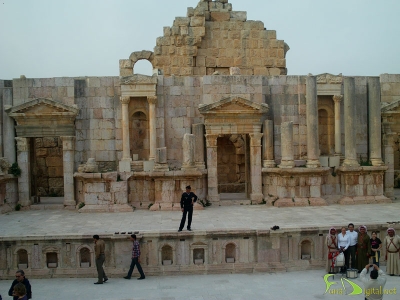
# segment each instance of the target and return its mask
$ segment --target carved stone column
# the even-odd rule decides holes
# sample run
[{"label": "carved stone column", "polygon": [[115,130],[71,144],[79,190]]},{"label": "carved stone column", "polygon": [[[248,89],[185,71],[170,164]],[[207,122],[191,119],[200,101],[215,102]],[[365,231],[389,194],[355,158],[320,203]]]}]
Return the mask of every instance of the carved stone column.
[{"label": "carved stone column", "polygon": [[75,140],[75,136],[62,136],[61,138],[63,146],[63,165],[64,187],[64,206],[75,206],[76,204],[75,198],[74,181],[74,176],[73,178],[74,170],[74,160]]},{"label": "carved stone column", "polygon": [[198,169],[205,169],[204,154],[204,124],[192,124],[192,132],[195,136],[195,154],[194,152],[195,158],[195,164]]},{"label": "carved stone column", "polygon": [[[4,109],[2,109],[3,117],[3,143],[4,157],[6,157],[11,164],[16,161],[15,136],[14,119],[7,114]],[[13,102],[12,88],[4,88],[3,93],[3,106],[12,106]]]},{"label": "carved stone column", "polygon": [[262,175],[261,154],[262,150],[261,145],[261,139],[263,135],[262,133],[253,133],[249,134],[250,138],[250,152],[251,184],[252,190],[250,195],[250,199],[256,203],[260,203],[263,199],[262,188]]},{"label": "carved stone column", "polygon": [[335,123],[335,155],[337,156],[341,156],[341,111],[340,107],[343,96],[341,95],[336,95],[332,97],[334,102]]},{"label": "carved stone column", "polygon": [[380,77],[368,77],[368,98],[369,136],[369,141],[370,159],[373,166],[379,166],[384,165],[382,160],[381,137],[381,100]]},{"label": "carved stone column", "polygon": [[182,170],[189,169],[195,169],[195,162],[194,158],[195,148],[195,136],[192,134],[185,133],[183,139],[183,144],[182,142],[183,148],[183,159]]},{"label": "carved stone column", "polygon": [[130,97],[120,97],[120,99],[122,106],[122,132],[123,154],[122,159],[119,163],[119,171],[122,172],[130,172],[131,170],[130,162],[132,161],[130,154],[129,128],[129,110],[128,108],[130,100]]},{"label": "carved stone column", "polygon": [[264,121],[263,132],[263,167],[270,168],[275,167],[274,152],[274,146],[273,142],[274,134],[274,128],[273,121],[271,120],[266,120]]},{"label": "carved stone column", "polygon": [[383,136],[384,158],[384,161],[388,168],[385,172],[384,181],[384,195],[389,198],[394,199],[394,143],[394,139],[397,134],[391,131],[390,123],[387,119],[387,117],[384,117],[383,128],[384,133]]},{"label": "carved stone column", "polygon": [[318,110],[317,93],[316,76],[307,76],[306,81],[306,111],[307,133],[307,162],[306,164],[307,168],[316,168],[320,166],[319,155],[319,143],[318,120]]},{"label": "carved stone column", "polygon": [[356,118],[355,113],[355,82],[354,78],[350,77],[344,77],[344,112],[345,134],[345,159],[343,162],[343,166],[350,167],[359,167],[359,164],[357,160],[355,128],[356,126],[355,122]]},{"label": "carved stone column", "polygon": [[293,122],[285,122],[281,124],[281,163],[278,168],[292,168],[295,166],[294,159],[293,138]]},{"label": "carved stone column", "polygon": [[206,134],[207,156],[208,183],[208,200],[214,203],[219,201],[218,185],[217,164],[217,143],[218,135],[214,134]]},{"label": "carved stone column", "polygon": [[23,206],[29,206],[31,203],[30,195],[31,196],[30,174],[29,151],[29,142],[27,138],[16,137],[15,139],[17,143],[17,161],[19,166],[21,170],[21,174],[18,178],[18,185],[19,203]]},{"label": "carved stone column", "polygon": [[149,105],[149,128],[150,140],[149,138],[150,143],[150,147],[149,160],[154,160],[155,158],[155,153],[157,141],[156,126],[156,110],[157,96],[148,96],[147,98]]}]

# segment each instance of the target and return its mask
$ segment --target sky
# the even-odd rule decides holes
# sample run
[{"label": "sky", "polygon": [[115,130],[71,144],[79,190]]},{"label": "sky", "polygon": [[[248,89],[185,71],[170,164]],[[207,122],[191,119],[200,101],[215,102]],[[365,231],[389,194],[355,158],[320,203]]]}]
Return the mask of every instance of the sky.
[{"label": "sky", "polygon": [[[92,76],[119,76],[119,60],[128,58],[133,51],[153,50],[157,37],[163,36],[163,26],[171,26],[175,17],[186,16],[187,7],[196,7],[199,0],[17,0],[0,0],[0,79],[19,78],[21,74],[29,78]],[[400,0],[263,0],[230,0],[234,11],[247,11],[247,19],[263,21],[267,30],[276,30],[278,39],[286,42],[290,48],[286,56],[288,75],[300,75],[328,73],[335,74],[369,76],[377,76],[384,73],[395,74],[400,73]],[[147,62],[139,61],[135,68],[138,73],[148,74],[152,71]]]}]

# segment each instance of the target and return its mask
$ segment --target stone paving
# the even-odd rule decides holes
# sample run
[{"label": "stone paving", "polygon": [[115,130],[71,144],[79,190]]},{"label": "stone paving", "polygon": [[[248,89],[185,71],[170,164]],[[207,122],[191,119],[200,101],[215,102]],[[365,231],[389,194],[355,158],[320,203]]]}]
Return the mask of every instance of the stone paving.
[{"label": "stone paving", "polygon": [[[335,205],[320,207],[301,207],[279,208],[262,205],[249,205],[208,207],[204,210],[194,212],[192,227],[194,232],[199,231],[221,229],[268,229],[274,225],[278,225],[283,229],[306,227],[321,227],[342,226],[352,222],[357,225],[385,224],[387,222],[400,221],[400,201],[389,204],[349,205]],[[177,231],[182,213],[178,211],[157,211],[139,210],[129,213],[79,213],[75,211],[61,210],[32,210],[28,211],[11,212],[0,216],[0,239],[9,237],[30,236],[41,236],[110,234],[123,231],[158,232]]]},{"label": "stone paving", "polygon": [[[257,299],[290,300],[295,299],[305,300],[314,299],[364,299],[363,295],[350,296],[346,295],[329,294],[343,287],[340,282],[341,276],[336,275],[328,280],[337,282],[325,295],[326,285],[323,278],[324,274],[322,270],[282,273],[234,274],[205,275],[148,277],[140,282],[133,279],[129,281],[121,278],[112,278],[104,285],[93,285],[94,279],[62,279],[58,278],[48,279],[30,279],[33,292],[33,299],[48,300],[56,299],[61,300],[83,299],[110,300],[189,300],[244,299],[248,300]],[[0,291],[4,300],[12,298],[6,296],[11,284],[11,280],[0,280]],[[386,289],[400,288],[400,277],[387,277]],[[394,295],[385,295],[383,299],[399,299],[399,294]],[[345,282],[346,294],[352,293],[352,288]],[[350,279],[361,287],[364,287],[359,279]]]}]

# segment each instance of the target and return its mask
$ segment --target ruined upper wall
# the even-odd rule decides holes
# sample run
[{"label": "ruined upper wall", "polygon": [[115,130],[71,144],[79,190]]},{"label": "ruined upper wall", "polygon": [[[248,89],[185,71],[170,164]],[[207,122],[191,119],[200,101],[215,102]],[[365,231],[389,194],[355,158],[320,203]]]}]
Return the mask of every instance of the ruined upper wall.
[{"label": "ruined upper wall", "polygon": [[232,5],[226,0],[211,1],[207,0],[201,0],[195,8],[188,8],[187,17],[176,17],[172,27],[164,27],[164,36],[157,39],[157,43],[154,49],[154,59],[153,64],[155,68],[163,69],[164,75],[209,75],[217,71],[221,74],[229,74],[229,67],[240,67],[242,75],[283,75],[287,73],[285,56],[288,46],[281,40],[276,40],[276,32],[272,30],[266,30],[262,21],[247,21],[247,12],[232,11]]},{"label": "ruined upper wall", "polygon": [[156,45],[153,53],[146,51],[132,53],[130,60],[120,60],[120,76],[132,76],[133,66],[138,59],[148,59],[155,69],[161,69],[164,75],[186,76],[191,75],[210,75],[217,71],[223,75],[229,75],[229,67],[240,67],[242,75],[287,75],[285,55],[289,48],[282,40],[277,40],[275,30],[265,30],[263,21],[247,21],[247,13],[240,11],[232,11],[232,5],[226,0],[201,0],[196,8],[188,7],[187,17],[176,17],[172,27],[164,27],[164,36],[157,38]]}]

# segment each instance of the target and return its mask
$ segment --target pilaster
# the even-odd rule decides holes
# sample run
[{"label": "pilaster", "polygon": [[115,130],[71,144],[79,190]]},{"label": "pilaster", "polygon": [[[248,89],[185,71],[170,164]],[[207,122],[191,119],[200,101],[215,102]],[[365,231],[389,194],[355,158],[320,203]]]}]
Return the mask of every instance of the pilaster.
[{"label": "pilaster", "polygon": [[294,159],[293,138],[293,122],[285,122],[281,124],[281,162],[281,163],[278,168],[292,168],[295,166]]},{"label": "pilaster", "polygon": [[156,126],[156,110],[157,96],[148,96],[147,99],[149,106],[149,125],[150,143],[150,147],[149,160],[154,160],[155,158],[155,154],[157,141]]},{"label": "pilaster", "polygon": [[315,76],[307,76],[306,81],[306,111],[307,133],[307,162],[306,164],[307,168],[316,168],[320,166],[319,155],[319,148],[318,115],[317,88]]},{"label": "pilaster", "polygon": [[75,136],[63,136],[61,137],[63,148],[63,165],[64,187],[64,206],[75,206],[76,204],[75,198],[74,179],[73,174],[74,176],[74,162],[75,140]]},{"label": "pilaster", "polygon": [[214,134],[206,134],[207,156],[208,183],[208,200],[213,203],[218,203],[220,199],[219,200],[218,186],[217,163],[217,143],[218,135]]},{"label": "pilaster", "polygon": [[269,168],[274,167],[275,167],[274,152],[273,146],[274,147],[273,141],[274,135],[273,131],[274,127],[273,122],[272,120],[266,120],[264,121],[263,132],[263,167]]},{"label": "pilaster", "polygon": [[252,190],[250,196],[252,202],[259,203],[263,200],[262,187],[262,175],[261,154],[262,150],[261,145],[261,139],[263,135],[262,133],[249,133],[250,139],[250,154],[251,182]]},{"label": "pilaster", "polygon": [[334,102],[335,123],[335,155],[337,156],[341,156],[341,106],[341,102],[344,96],[340,95],[335,95],[332,97]]},{"label": "pilaster", "polygon": [[30,194],[31,196],[30,174],[29,151],[29,142],[28,138],[16,137],[15,139],[17,143],[17,161],[19,166],[21,170],[21,174],[18,178],[18,183],[19,203],[23,206],[29,206],[31,203]]},{"label": "pilaster", "polygon": [[120,97],[120,101],[122,106],[122,132],[123,154],[122,159],[119,163],[119,171],[122,172],[130,172],[131,170],[130,161],[131,163],[132,159],[130,156],[129,130],[129,112],[128,108],[130,100],[130,96],[123,96],[125,97]]}]

